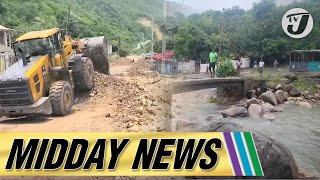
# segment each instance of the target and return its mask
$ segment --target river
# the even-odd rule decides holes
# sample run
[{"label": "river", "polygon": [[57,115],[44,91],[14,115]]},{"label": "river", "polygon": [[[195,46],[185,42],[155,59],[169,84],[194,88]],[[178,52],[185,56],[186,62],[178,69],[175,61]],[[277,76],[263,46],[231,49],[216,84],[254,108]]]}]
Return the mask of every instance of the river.
[{"label": "river", "polygon": [[[277,140],[289,148],[293,155],[300,171],[310,177],[316,177],[320,178],[320,106],[309,109],[300,107],[296,105],[287,105],[282,113],[275,113],[275,121],[259,120],[255,120],[248,118],[234,119],[230,119],[230,121],[238,121],[236,122],[249,130],[253,130],[258,131],[272,138]],[[172,110],[173,117],[172,122],[172,130],[195,131],[208,130],[209,125],[208,118],[210,116],[214,119],[222,118],[219,111],[221,111],[229,106],[221,106],[207,101],[209,97],[215,94],[215,89],[206,89],[208,90],[203,90],[174,95],[173,97]],[[187,123],[184,124],[189,124],[188,128],[176,127],[174,122],[181,120]]]}]

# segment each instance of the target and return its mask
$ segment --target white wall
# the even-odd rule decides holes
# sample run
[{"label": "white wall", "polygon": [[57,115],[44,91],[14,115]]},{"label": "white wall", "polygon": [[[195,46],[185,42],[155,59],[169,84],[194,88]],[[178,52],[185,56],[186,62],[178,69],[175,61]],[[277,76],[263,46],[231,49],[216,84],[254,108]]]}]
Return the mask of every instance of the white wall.
[{"label": "white wall", "polygon": [[190,62],[178,62],[178,72],[183,73],[195,73],[195,61],[193,60],[188,61]]},{"label": "white wall", "polygon": [[207,70],[209,66],[209,64],[201,64],[200,67],[200,73],[207,73]]}]

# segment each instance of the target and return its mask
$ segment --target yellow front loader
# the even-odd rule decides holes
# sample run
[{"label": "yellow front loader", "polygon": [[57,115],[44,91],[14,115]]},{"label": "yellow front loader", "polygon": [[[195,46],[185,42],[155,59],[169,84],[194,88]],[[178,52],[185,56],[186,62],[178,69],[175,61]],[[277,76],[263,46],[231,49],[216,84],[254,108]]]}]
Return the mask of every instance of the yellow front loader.
[{"label": "yellow front loader", "polygon": [[57,28],[45,30],[29,32],[17,38],[14,44],[14,49],[16,58],[16,62],[3,72],[0,76],[0,115],[9,115],[46,114],[52,114],[62,116],[70,113],[73,102],[74,91],[90,91],[94,86],[94,70],[109,74],[108,55],[108,45],[104,37],[97,37],[80,40],[74,40],[70,37],[64,34]]}]

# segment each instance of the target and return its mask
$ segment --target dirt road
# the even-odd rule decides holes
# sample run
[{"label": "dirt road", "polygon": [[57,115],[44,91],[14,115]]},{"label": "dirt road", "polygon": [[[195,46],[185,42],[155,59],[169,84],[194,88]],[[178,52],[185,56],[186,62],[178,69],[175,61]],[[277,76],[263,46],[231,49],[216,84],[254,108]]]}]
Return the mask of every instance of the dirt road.
[{"label": "dirt road", "polygon": [[75,104],[70,115],[63,117],[41,116],[29,116],[11,119],[5,118],[0,118],[0,132],[10,131],[29,132],[72,132],[76,131],[95,132],[126,131],[164,131],[166,122],[170,115],[170,106],[171,96],[167,88],[168,81],[150,70],[150,65],[148,61],[133,56],[128,58],[124,58],[111,62],[111,76],[96,73],[95,84],[95,88],[89,93],[78,93],[75,97]]}]

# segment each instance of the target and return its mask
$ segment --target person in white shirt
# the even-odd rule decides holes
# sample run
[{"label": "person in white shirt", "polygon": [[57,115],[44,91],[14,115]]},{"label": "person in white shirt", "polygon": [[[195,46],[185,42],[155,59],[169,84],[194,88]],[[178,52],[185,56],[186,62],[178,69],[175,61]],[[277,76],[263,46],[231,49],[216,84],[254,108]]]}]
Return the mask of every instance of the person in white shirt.
[{"label": "person in white shirt", "polygon": [[259,65],[259,72],[262,76],[263,69],[264,71],[264,66],[265,64],[263,60],[260,60]]}]

